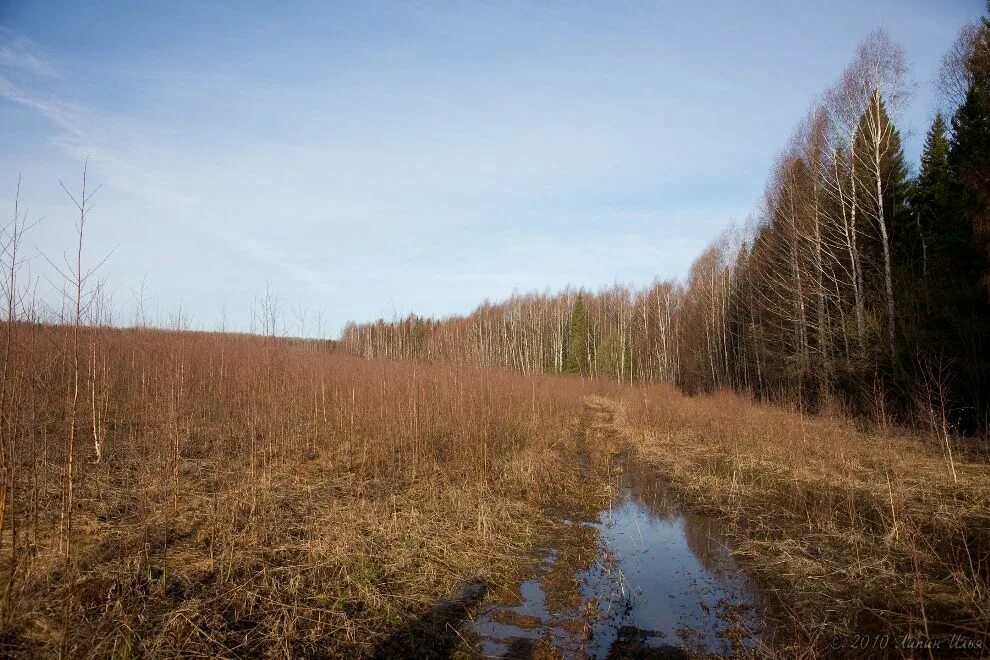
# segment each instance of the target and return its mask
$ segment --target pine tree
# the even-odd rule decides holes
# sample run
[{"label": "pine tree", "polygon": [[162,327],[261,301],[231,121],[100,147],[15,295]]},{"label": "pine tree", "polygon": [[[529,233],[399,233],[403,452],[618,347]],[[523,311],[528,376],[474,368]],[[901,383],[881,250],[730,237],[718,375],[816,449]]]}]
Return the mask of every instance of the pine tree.
[{"label": "pine tree", "polygon": [[588,339],[588,321],[583,299],[583,295],[579,294],[574,305],[569,330],[569,337],[566,349],[564,364],[564,373],[575,374],[584,374],[588,373],[587,343]]}]

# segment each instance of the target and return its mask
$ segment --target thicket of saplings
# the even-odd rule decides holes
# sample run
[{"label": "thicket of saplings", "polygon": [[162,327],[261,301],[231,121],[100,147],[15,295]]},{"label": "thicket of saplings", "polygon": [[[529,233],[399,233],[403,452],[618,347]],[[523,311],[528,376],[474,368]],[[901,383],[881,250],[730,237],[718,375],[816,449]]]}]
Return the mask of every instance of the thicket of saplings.
[{"label": "thicket of saplings", "polygon": [[81,655],[178,654],[237,655],[370,654],[386,636],[475,577],[498,585],[539,539],[539,507],[573,489],[557,448],[586,393],[609,388],[575,379],[530,378],[501,371],[370,361],[265,337],[137,329],[8,323],[1,326],[5,349],[0,392],[3,468],[0,653]]}]

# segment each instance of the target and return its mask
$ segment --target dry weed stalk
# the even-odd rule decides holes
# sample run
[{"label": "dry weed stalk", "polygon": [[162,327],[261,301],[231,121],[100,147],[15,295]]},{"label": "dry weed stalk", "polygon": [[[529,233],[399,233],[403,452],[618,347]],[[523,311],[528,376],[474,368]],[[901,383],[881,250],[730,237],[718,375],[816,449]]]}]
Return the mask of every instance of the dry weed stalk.
[{"label": "dry weed stalk", "polygon": [[[729,393],[687,398],[668,388],[646,396],[650,406],[643,405],[644,394],[626,395],[632,423],[642,430],[644,451],[669,478],[687,502],[736,519],[739,553],[776,594],[789,612],[796,649],[828,641],[830,635],[869,631],[896,634],[960,635],[984,640],[990,632],[986,595],[990,590],[990,535],[987,530],[990,477],[986,470],[990,449],[983,440],[971,439],[968,446],[954,445],[943,415],[934,417],[937,443],[891,424],[864,429],[844,416],[804,418],[800,425],[796,414],[754,404],[739,395]],[[799,632],[823,627],[829,634],[817,641]]]}]

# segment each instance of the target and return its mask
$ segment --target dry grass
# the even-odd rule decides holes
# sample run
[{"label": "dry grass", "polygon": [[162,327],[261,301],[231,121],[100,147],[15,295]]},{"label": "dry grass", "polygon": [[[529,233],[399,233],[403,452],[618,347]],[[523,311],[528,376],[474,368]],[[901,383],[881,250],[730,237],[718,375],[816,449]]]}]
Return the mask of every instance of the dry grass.
[{"label": "dry grass", "polygon": [[840,416],[807,417],[799,413],[755,404],[741,395],[727,393],[689,398],[665,388],[650,388],[626,393],[631,422],[643,452],[670,480],[688,504],[734,519],[738,552],[778,595],[790,628],[789,654],[827,649],[831,636],[870,632],[935,636],[955,633],[975,640],[990,637],[990,475],[985,444],[957,440],[951,463],[942,438],[927,438],[881,425],[867,430]]},{"label": "dry grass", "polygon": [[[589,385],[576,380],[525,377],[498,371],[367,361],[264,338],[150,331],[82,330],[83,362],[97,365],[81,375],[81,402],[75,420],[71,531],[61,521],[67,486],[66,436],[72,423],[65,385],[72,382],[71,342],[66,328],[17,325],[3,429],[11,452],[10,491],[1,549],[0,584],[6,584],[0,614],[0,651],[5,655],[115,656],[148,655],[272,656],[325,655],[371,656],[382,652],[392,636],[475,580],[494,588],[509,588],[520,556],[529,554],[551,527],[545,510],[581,492],[581,479],[561,448],[572,442],[570,427]],[[94,436],[101,439],[102,460],[96,462]]]},{"label": "dry grass", "polygon": [[[788,616],[787,655],[823,647],[831,634],[870,631],[987,636],[990,617],[990,479],[985,452],[880,426],[866,431],[840,416],[807,417],[728,394],[688,398],[666,388],[625,387],[578,379],[518,375],[496,370],[363,360],[273,338],[138,330],[81,329],[79,405],[71,407],[75,348],[69,327],[10,325],[11,345],[0,397],[4,492],[0,546],[0,654],[11,656],[378,656],[451,650],[451,627],[485,592],[459,599],[472,584],[505,595],[547,542],[560,520],[605,504],[608,494],[600,477],[617,445],[616,425],[671,482],[689,506],[703,507],[736,521],[737,551],[776,593]],[[66,448],[69,431],[74,430],[72,482]],[[64,517],[71,485],[71,527]]]}]

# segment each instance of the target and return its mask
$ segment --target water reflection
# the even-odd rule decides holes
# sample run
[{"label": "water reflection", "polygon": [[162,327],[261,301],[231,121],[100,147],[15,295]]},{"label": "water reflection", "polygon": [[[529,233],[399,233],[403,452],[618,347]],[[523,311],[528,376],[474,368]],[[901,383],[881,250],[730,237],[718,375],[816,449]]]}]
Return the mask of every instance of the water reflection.
[{"label": "water reflection", "polygon": [[[531,648],[536,641],[554,646],[568,657],[673,657],[674,648],[713,653],[732,653],[757,646],[765,632],[766,613],[758,589],[732,559],[725,524],[716,518],[683,511],[661,481],[630,454],[618,457],[610,471],[615,497],[594,523],[579,523],[597,531],[597,551],[591,564],[575,571],[562,565],[552,553],[537,576],[520,584],[521,603],[489,606],[470,627],[480,641],[481,652],[488,657],[528,657],[517,650]],[[560,583],[559,571],[574,571],[565,577],[576,582],[579,598],[576,606],[547,607],[547,590]]]}]

